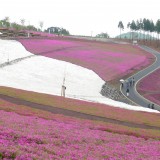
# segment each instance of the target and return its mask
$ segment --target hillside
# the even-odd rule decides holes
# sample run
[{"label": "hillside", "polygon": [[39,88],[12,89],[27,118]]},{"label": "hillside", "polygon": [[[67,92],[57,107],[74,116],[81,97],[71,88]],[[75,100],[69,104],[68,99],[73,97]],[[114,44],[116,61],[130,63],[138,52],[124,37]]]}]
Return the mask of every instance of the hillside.
[{"label": "hillside", "polygon": [[128,32],[126,33],[122,33],[121,36],[119,35],[114,38],[118,38],[119,40],[119,38],[126,39],[155,39],[153,37],[148,34],[144,34],[139,32],[140,33],[134,32]]},{"label": "hillside", "polygon": [[143,138],[125,135],[122,135],[104,131],[99,129],[98,125],[94,125],[93,122],[81,121],[81,122],[74,119],[68,119],[66,118],[64,122],[62,117],[56,118],[56,116],[49,120],[37,117],[33,115],[31,116],[21,115],[11,112],[0,111],[1,116],[0,137],[1,142],[0,145],[0,158],[9,160],[13,159],[22,160],[37,159],[41,160],[48,159],[114,159],[139,159],[143,158],[152,159],[154,156],[154,160],[158,160],[160,155],[160,142],[153,139],[149,139],[145,140]]},{"label": "hillside", "polygon": [[145,97],[146,98],[155,103],[160,105],[160,69],[158,69],[146,77],[142,79],[139,83],[137,87],[139,93]]},{"label": "hillside", "polygon": [[29,39],[31,40],[23,39],[19,39],[19,42],[30,52],[34,54],[39,55],[72,63],[79,66],[92,70],[94,72],[105,81],[112,81],[117,80],[117,84],[120,79],[129,74],[132,74],[137,71],[145,67],[151,63],[154,58],[152,55],[137,47],[129,44],[118,44],[101,42],[93,41],[89,41],[81,39],[81,40],[65,38],[58,38],[56,39]]},{"label": "hillside", "polygon": [[[106,160],[117,159],[121,160],[138,159],[159,160],[160,154],[160,125],[159,112],[151,109],[137,106],[133,106],[106,98],[102,97],[100,93],[100,89],[105,82],[103,79],[120,81],[118,79],[133,73],[152,63],[153,57],[135,46],[129,45],[101,43],[91,41],[63,39],[21,39],[20,42],[11,40],[0,40],[0,135],[0,159],[17,160],[35,160],[62,159],[66,160],[70,159],[79,160],[83,159],[87,160],[92,159]],[[65,98],[61,96],[61,87],[64,81],[67,88]]]},{"label": "hillside", "polygon": [[[89,68],[93,67],[97,70],[100,75],[109,77],[110,76],[103,73],[106,73],[104,66],[107,61],[107,57],[113,63],[106,64],[105,68],[112,69],[116,69],[120,71],[115,73],[118,77],[120,73],[124,73],[134,66],[137,68],[144,60],[149,61],[142,65],[146,65],[150,61],[146,60],[146,57],[137,49],[137,55],[122,53],[107,52],[101,51],[101,54],[97,52],[99,51],[93,52],[90,48],[84,47],[80,51],[79,47],[82,43],[75,43],[71,41],[45,40],[23,40],[23,42],[32,43],[27,47],[31,46],[34,51],[38,51],[42,56],[38,54],[35,55],[25,50],[25,48],[19,42],[15,41],[0,41],[3,47],[0,53],[1,56],[4,57],[3,61],[9,57],[11,65],[7,66],[0,70],[0,75],[1,86],[11,87],[23,90],[53,95],[57,95],[61,96],[61,87],[65,78],[64,84],[67,88],[66,93],[66,97],[74,98],[89,101],[112,105],[112,106],[135,110],[139,110],[153,112],[153,110],[147,108],[139,107],[132,106],[121,102],[111,100],[111,99],[103,97],[100,93],[101,87],[105,82],[96,74]],[[27,58],[12,64],[13,59],[19,58],[20,55]],[[88,68],[81,67],[67,62],[73,62],[77,64],[80,62],[84,64]],[[106,56],[106,61],[103,62],[104,64],[102,68],[102,62],[101,56],[103,57]],[[115,61],[114,59],[115,55],[120,61]],[[54,59],[55,58],[68,61],[66,62]],[[126,59],[131,63],[129,65],[127,62],[123,63]],[[49,47],[52,47],[51,54],[49,50],[48,52]],[[74,52],[78,45],[78,51]],[[109,75],[112,75],[111,70]],[[136,58],[136,62],[134,61]]]}]

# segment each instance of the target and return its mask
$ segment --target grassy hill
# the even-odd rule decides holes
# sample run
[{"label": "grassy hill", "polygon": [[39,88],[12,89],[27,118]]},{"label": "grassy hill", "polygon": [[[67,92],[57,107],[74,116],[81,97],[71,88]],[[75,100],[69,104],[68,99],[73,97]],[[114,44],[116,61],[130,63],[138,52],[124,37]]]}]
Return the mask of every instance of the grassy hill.
[{"label": "grassy hill", "polygon": [[[124,39],[132,39],[133,36],[133,39],[151,39],[155,38],[153,37],[148,34],[139,33],[135,32],[129,32],[121,34],[121,38]],[[120,38],[120,35],[119,35],[114,38]]]}]

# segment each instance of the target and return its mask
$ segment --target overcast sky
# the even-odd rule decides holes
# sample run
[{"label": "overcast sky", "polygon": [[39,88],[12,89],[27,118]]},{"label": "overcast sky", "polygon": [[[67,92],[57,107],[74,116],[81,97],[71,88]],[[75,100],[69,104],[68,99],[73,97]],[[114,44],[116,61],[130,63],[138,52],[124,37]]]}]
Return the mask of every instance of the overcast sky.
[{"label": "overcast sky", "polygon": [[26,25],[32,24],[38,27],[39,25],[39,21],[44,21],[44,29],[51,26],[55,26],[62,27],[70,31],[71,34],[82,35],[95,35],[102,32],[107,32],[111,36],[115,36],[119,34],[118,23],[121,20],[126,28],[127,23],[132,20],[136,20],[142,18],[146,18],[151,19],[155,22],[158,19],[160,19],[160,0],[0,0],[0,20],[7,16],[10,17],[10,22],[20,22],[20,19],[26,19]]}]

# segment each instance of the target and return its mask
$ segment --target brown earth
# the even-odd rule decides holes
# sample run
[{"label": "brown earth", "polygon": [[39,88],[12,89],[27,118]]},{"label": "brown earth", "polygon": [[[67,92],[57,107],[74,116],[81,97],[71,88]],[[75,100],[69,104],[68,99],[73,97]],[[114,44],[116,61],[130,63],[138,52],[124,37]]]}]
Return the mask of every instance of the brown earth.
[{"label": "brown earth", "polygon": [[84,119],[99,121],[107,122],[112,123],[129,127],[140,128],[145,129],[149,129],[160,130],[160,127],[153,126],[142,124],[138,124],[130,122],[127,122],[110,118],[109,118],[98,116],[88,114],[74,111],[66,109],[55,107],[47,105],[44,105],[28,101],[17,98],[12,97],[0,94],[0,99],[18,105],[22,105],[37,109],[44,110],[44,111],[48,111],[55,114],[62,114],[62,115],[74,117]]}]

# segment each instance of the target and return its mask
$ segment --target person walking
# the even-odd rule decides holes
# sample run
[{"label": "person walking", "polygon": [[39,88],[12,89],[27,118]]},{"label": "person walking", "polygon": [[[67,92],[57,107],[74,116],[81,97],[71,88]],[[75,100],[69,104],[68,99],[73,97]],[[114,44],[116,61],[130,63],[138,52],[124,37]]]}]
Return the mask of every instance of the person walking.
[{"label": "person walking", "polygon": [[127,97],[129,96],[129,89],[128,87],[126,91]]},{"label": "person walking", "polygon": [[131,88],[132,85],[132,79],[129,80],[130,86]]},{"label": "person walking", "polygon": [[66,88],[63,84],[62,87],[61,92],[61,96],[65,97],[65,92]]},{"label": "person walking", "polygon": [[150,102],[148,105],[148,108],[150,108],[151,104],[150,106]]},{"label": "person walking", "polygon": [[126,84],[128,90],[129,87],[129,82],[127,80]]},{"label": "person walking", "polygon": [[125,82],[121,82],[121,85],[123,89],[124,83]]},{"label": "person walking", "polygon": [[135,83],[135,80],[133,76],[132,80],[132,84],[134,87]]},{"label": "person walking", "polygon": [[154,104],[152,104],[151,108],[154,109]]}]

